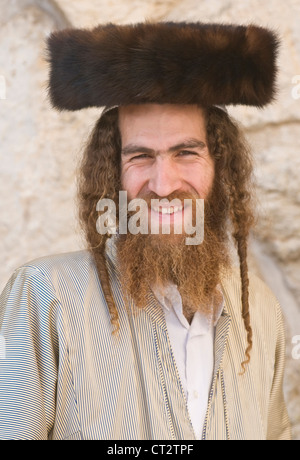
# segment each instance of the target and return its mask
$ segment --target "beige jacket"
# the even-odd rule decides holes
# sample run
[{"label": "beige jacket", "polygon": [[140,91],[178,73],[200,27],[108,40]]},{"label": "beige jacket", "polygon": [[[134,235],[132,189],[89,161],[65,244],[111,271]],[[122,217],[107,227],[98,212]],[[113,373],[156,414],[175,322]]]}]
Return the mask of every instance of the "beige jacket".
[{"label": "beige jacket", "polygon": [[[43,258],[24,265],[13,274],[0,298],[0,333],[6,344],[6,358],[0,361],[0,439],[110,439],[191,440],[195,438],[186,403],[172,351],[163,312],[150,292],[145,310],[135,314],[126,311],[120,287],[118,268],[113,253],[109,254],[112,289],[119,310],[120,322],[120,335],[112,336],[110,318],[92,258],[86,250],[74,253]],[[238,274],[232,272],[223,280],[222,287],[226,305],[216,327],[214,374],[203,432],[203,439],[218,440],[290,439],[290,428],[282,392],[285,348],[282,318],[279,305],[269,289],[256,277],[251,276],[250,283],[251,320],[253,331],[253,346],[250,363],[244,375],[240,375],[246,342],[246,336],[240,310],[240,280]]]}]

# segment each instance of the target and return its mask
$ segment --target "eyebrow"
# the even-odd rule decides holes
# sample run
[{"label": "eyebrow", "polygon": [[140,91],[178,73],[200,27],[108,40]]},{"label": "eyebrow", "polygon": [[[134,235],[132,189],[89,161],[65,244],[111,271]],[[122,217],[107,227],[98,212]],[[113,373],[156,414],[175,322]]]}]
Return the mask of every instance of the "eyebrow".
[{"label": "eyebrow", "polygon": [[[199,148],[204,149],[206,146],[205,142],[195,139],[191,138],[184,141],[180,143],[170,147],[168,150],[169,153],[176,151],[187,149]],[[124,147],[121,151],[122,155],[128,155],[136,153],[142,153],[151,154],[155,153],[157,154],[161,151],[157,151],[153,149],[141,145],[135,144],[128,144],[128,145]]]}]

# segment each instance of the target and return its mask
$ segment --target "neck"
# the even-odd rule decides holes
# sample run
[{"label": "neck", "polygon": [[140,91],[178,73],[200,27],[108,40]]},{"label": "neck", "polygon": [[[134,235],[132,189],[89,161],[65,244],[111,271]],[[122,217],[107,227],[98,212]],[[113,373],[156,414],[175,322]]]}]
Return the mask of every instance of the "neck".
[{"label": "neck", "polygon": [[194,312],[190,310],[190,308],[185,304],[187,303],[183,303],[183,313],[189,324],[191,324],[192,321],[194,316]]}]

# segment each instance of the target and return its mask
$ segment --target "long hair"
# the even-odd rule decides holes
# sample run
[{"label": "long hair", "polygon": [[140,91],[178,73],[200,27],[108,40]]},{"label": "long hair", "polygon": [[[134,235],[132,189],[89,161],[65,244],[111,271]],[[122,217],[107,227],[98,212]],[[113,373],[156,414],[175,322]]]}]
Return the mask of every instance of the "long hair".
[{"label": "long hair", "polygon": [[110,286],[109,277],[105,252],[106,241],[111,236],[108,234],[100,234],[97,230],[97,225],[98,213],[96,209],[99,200],[105,198],[111,198],[117,205],[118,201],[118,192],[120,188],[120,161],[121,143],[118,125],[118,109],[112,109],[100,117],[93,130],[87,143],[80,166],[78,178],[78,203],[79,219],[90,251],[94,258],[98,274],[106,300],[111,317],[111,322],[115,332],[119,330],[118,316],[118,312],[114,302]]},{"label": "long hair", "polygon": [[240,267],[242,316],[247,334],[247,347],[245,353],[246,358],[242,365],[244,371],[245,366],[250,360],[250,352],[252,348],[252,330],[250,322],[249,299],[249,280],[248,275],[247,252],[249,232],[255,221],[253,205],[253,185],[252,180],[253,166],[251,150],[239,126],[224,112],[215,108],[205,109],[208,148],[215,162],[215,169],[216,179],[226,198],[233,238],[236,244]]},{"label": "long hair", "polygon": [[[250,150],[238,125],[223,111],[215,107],[204,108],[206,124],[208,148],[214,160],[216,185],[222,191],[221,195],[224,212],[228,214],[232,229],[232,235],[236,244],[240,265],[242,315],[247,335],[247,347],[245,353],[246,358],[242,365],[245,371],[245,366],[250,360],[250,353],[252,346],[252,331],[250,323],[247,254],[247,242],[250,229],[254,221],[252,206],[252,173],[253,169]],[[102,198],[111,198],[117,205],[120,186],[120,166],[121,144],[120,134],[118,126],[118,109],[114,108],[102,115],[96,124],[86,146],[80,167],[78,184],[79,218],[90,250],[94,258],[114,328],[114,332],[118,330],[118,312],[111,291],[105,253],[105,247],[109,234],[102,235],[97,232],[96,225],[98,214],[96,208],[98,200]]]}]

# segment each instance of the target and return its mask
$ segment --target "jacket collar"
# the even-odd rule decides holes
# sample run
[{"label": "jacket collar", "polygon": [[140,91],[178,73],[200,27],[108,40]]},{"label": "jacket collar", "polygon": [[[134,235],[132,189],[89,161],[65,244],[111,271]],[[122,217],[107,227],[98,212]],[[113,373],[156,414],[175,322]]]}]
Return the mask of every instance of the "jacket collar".
[{"label": "jacket collar", "polygon": [[[229,312],[230,309],[227,303],[231,301],[225,295],[223,284],[222,282],[220,288],[222,292],[224,300],[222,310],[215,324],[215,339],[214,362],[214,370],[213,385],[221,366],[225,350],[230,327],[231,319]],[[146,299],[146,304],[145,311],[158,326],[165,331],[167,331],[167,326],[163,309],[155,297],[151,289],[149,289]],[[113,263],[119,276],[116,249],[114,242],[114,236],[107,241],[107,254]]]}]

